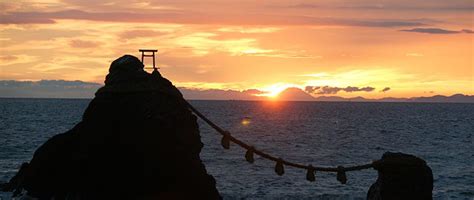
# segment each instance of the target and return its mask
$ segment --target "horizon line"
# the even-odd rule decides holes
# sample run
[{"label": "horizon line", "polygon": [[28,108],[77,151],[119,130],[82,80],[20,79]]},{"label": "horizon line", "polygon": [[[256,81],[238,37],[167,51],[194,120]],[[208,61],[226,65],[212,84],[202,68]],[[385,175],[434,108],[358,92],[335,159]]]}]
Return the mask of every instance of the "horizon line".
[{"label": "horizon line", "polygon": [[[438,101],[430,100],[432,101],[415,100],[418,98],[431,98],[429,97],[418,97],[404,98],[400,98],[400,100],[394,100],[372,99],[367,99],[362,96],[363,100],[350,100],[350,98],[339,97],[346,100],[317,100],[317,98],[314,100],[282,100],[260,99],[253,100],[245,99],[193,99],[183,98],[191,101],[234,101],[257,102],[307,102],[309,103],[314,102],[329,103],[333,102],[338,103],[438,103],[442,104],[446,103],[453,104],[474,104],[474,99],[472,102],[446,101]],[[92,100],[96,97],[90,97],[92,98],[86,97],[83,98],[79,97],[0,97],[0,99],[20,99],[43,100]],[[463,95],[466,96],[474,98],[474,95]],[[438,95],[434,96],[441,96],[448,97],[450,96]],[[336,95],[331,97],[337,97]]]}]

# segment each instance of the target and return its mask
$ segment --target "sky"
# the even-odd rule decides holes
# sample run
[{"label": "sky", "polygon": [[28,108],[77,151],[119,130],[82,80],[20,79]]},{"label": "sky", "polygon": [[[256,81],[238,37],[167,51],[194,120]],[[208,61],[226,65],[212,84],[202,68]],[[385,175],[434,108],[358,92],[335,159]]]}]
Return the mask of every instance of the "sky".
[{"label": "sky", "polygon": [[345,97],[363,96],[367,98],[404,97],[462,94],[474,95],[473,49],[474,41],[474,5],[471,0],[401,0],[397,1],[375,0],[323,0],[305,1],[285,0],[263,1],[245,0],[241,1],[203,0],[164,1],[112,0],[101,1],[89,0],[0,0],[0,80],[27,81],[56,80],[92,82],[102,84],[111,61],[125,54],[139,56],[138,48],[158,48],[157,61],[161,73],[180,88],[210,91],[235,91],[260,96],[274,96],[287,87],[299,88],[314,96],[335,95]]}]

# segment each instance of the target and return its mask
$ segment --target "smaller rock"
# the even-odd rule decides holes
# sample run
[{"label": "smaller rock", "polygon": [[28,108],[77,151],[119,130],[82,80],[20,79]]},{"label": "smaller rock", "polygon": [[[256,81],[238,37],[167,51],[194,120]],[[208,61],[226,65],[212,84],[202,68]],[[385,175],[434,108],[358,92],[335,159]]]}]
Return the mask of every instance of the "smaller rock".
[{"label": "smaller rock", "polygon": [[387,152],[383,154],[382,159],[374,163],[374,167],[378,172],[378,177],[375,183],[370,188],[367,195],[367,200],[402,200],[400,199],[409,200],[413,199],[420,200],[432,200],[433,179],[432,170],[426,163],[424,160],[415,156],[401,153]]}]

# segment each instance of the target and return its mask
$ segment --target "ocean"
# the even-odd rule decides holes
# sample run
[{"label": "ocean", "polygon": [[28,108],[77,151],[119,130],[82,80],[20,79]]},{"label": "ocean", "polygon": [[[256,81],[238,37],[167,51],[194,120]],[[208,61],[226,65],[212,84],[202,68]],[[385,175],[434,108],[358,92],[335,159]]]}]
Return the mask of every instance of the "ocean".
[{"label": "ocean", "polygon": [[[349,165],[367,163],[380,158],[384,152],[388,151],[412,154],[424,159],[433,170],[434,180],[433,199],[474,199],[474,104],[432,103],[294,102],[208,101],[190,101],[194,106],[214,122],[230,132],[236,137],[266,152],[293,162],[323,166]],[[284,176],[277,176],[274,171],[274,163],[256,156],[254,164],[247,163],[244,158],[245,151],[233,143],[228,151],[221,147],[219,134],[199,120],[202,140],[205,145],[201,153],[201,158],[204,162],[209,173],[216,178],[218,190],[225,199],[365,199],[370,186],[377,179],[377,172],[371,169],[360,171],[348,172],[348,183],[342,186],[336,179],[336,175],[331,173],[317,172],[315,182],[309,182],[305,180],[306,171],[286,166]],[[0,99],[0,182],[6,182],[13,176],[21,164],[30,160],[35,149],[53,135],[67,131],[80,121],[82,114],[90,100],[81,99]],[[0,199],[9,199],[9,194],[0,192]]]}]

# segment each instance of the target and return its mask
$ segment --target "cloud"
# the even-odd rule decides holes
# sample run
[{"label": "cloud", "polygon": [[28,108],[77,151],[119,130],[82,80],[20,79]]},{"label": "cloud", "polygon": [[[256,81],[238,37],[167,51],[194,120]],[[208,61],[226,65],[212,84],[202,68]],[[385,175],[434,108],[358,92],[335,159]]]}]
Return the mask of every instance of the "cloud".
[{"label": "cloud", "polygon": [[374,90],[376,88],[370,87],[363,87],[361,88],[349,86],[343,89],[346,92],[360,92],[358,91],[370,92]]},{"label": "cloud", "polygon": [[241,27],[237,26],[239,27],[227,27],[219,28],[218,31],[223,32],[229,32],[246,33],[272,33],[281,30],[281,28],[271,27],[261,27],[253,28]]},{"label": "cloud", "polygon": [[319,94],[335,94],[342,90],[342,88],[336,87],[322,86],[324,87],[322,87],[318,90],[312,93]]},{"label": "cloud", "polygon": [[94,48],[100,46],[100,43],[92,41],[82,40],[71,40],[69,44],[71,47],[76,48]]},{"label": "cloud", "polygon": [[354,1],[341,1],[339,2],[330,2],[329,4],[319,3],[304,3],[296,4],[285,6],[276,6],[279,8],[311,9],[339,9],[362,10],[378,10],[411,11],[458,11],[470,11],[474,10],[474,5],[473,7],[471,3],[467,2],[456,5],[448,2],[443,2],[433,3],[433,1],[429,1],[429,3],[421,4],[418,1],[418,5],[412,1],[408,2],[402,2],[398,1],[390,2],[386,2],[380,3],[379,1],[375,2],[364,2],[356,1],[354,4]]},{"label": "cloud", "polygon": [[8,62],[6,63],[11,62],[19,59],[18,58],[17,56],[7,55],[4,55],[0,56],[0,61],[4,62]]},{"label": "cloud", "polygon": [[97,89],[102,86],[101,84],[89,82],[77,81],[55,80],[26,81],[5,80],[0,80],[0,97],[9,97],[32,98],[92,98]]},{"label": "cloud", "polygon": [[149,30],[141,29],[139,30],[133,30],[125,31],[119,34],[119,37],[125,39],[130,39],[142,37],[153,37],[160,36],[164,34],[164,32]]},{"label": "cloud", "polygon": [[213,52],[224,52],[228,53],[232,56],[243,56],[266,57],[289,58],[320,58],[320,56],[311,55],[303,50],[297,51],[273,49],[267,49],[260,47],[256,38],[248,38],[250,37],[234,39],[216,39],[218,35],[217,33],[209,32],[196,32],[190,34],[179,36],[173,39],[173,41],[177,46],[189,48],[191,51],[192,55],[200,57],[205,56]]},{"label": "cloud", "polygon": [[408,32],[424,33],[429,34],[452,34],[467,33],[471,34],[474,33],[474,31],[473,31],[469,29],[464,29],[460,31],[449,30],[445,29],[437,28],[412,28],[414,29],[409,29],[401,30],[399,31]]},{"label": "cloud", "polygon": [[323,86],[306,86],[305,89],[305,91],[311,94],[336,94],[341,91],[348,92],[348,93],[355,92],[371,92],[375,90],[375,88],[373,87],[368,86],[366,87],[358,87],[348,86],[344,88],[339,87]]},{"label": "cloud", "polygon": [[380,92],[384,92],[384,93],[390,90],[392,88],[388,87],[383,88]]},{"label": "cloud", "polygon": [[401,20],[395,19],[380,19],[376,20],[372,19],[338,18],[330,17],[319,17],[292,15],[250,14],[219,14],[211,13],[189,12],[185,13],[181,12],[131,12],[88,12],[80,10],[64,10],[52,12],[13,12],[6,14],[0,14],[0,24],[20,24],[29,23],[34,24],[49,23],[53,23],[57,20],[62,19],[85,20],[99,21],[118,22],[151,23],[174,23],[185,24],[244,25],[298,25],[343,26],[372,27],[397,27],[422,26],[426,25],[425,20],[413,19],[405,19]]},{"label": "cloud", "polygon": [[459,32],[466,33],[470,33],[470,34],[474,33],[474,31],[469,29],[463,29]]},{"label": "cloud", "polygon": [[234,56],[239,56],[244,54],[249,55],[267,53],[273,50],[260,49],[257,45],[256,39],[252,38],[242,38],[238,39],[218,40],[213,38],[218,34],[210,32],[197,32],[190,34],[181,36],[174,39],[174,43],[179,46],[184,47],[188,47],[192,49],[192,53],[196,56],[204,56],[208,54],[213,51],[218,51],[227,52]]},{"label": "cloud", "polygon": [[9,65],[26,63],[30,63],[35,61],[39,59],[35,56],[23,55],[0,55],[0,66],[4,66]]},{"label": "cloud", "polygon": [[305,89],[306,92],[311,93],[316,93],[314,92],[318,90],[322,87],[317,86],[306,86]]},{"label": "cloud", "polygon": [[0,14],[0,24],[51,24],[56,22],[53,19],[45,17],[32,17],[22,13],[19,13],[15,14]]}]

